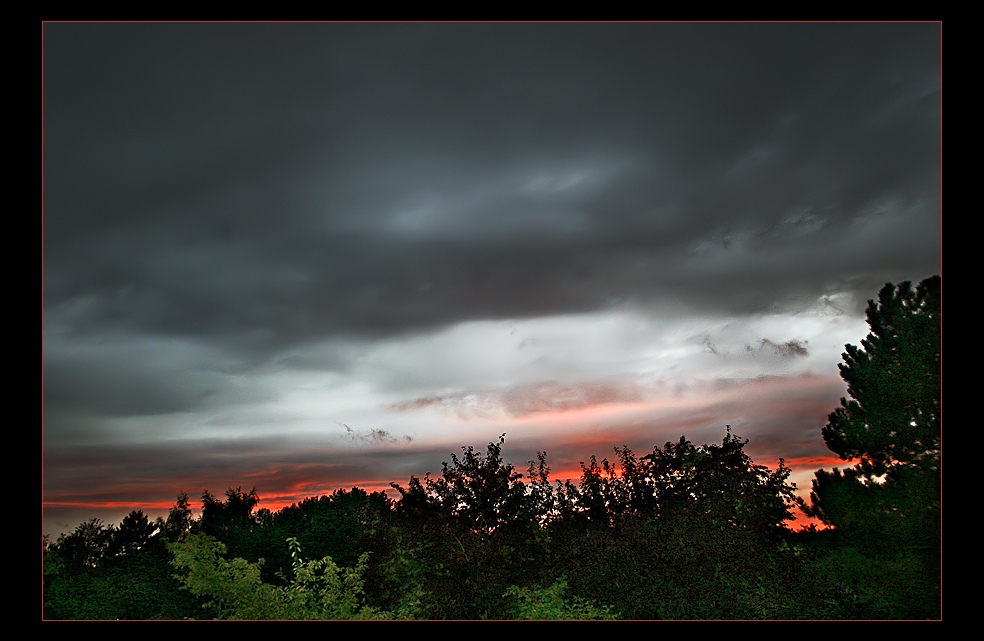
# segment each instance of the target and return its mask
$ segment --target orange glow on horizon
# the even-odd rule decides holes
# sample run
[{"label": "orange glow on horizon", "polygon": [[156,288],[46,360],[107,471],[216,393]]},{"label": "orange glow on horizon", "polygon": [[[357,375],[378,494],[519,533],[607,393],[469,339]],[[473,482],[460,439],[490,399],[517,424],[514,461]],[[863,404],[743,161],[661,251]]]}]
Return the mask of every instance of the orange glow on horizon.
[{"label": "orange glow on horizon", "polygon": [[[621,468],[612,444],[612,434],[596,432],[586,422],[600,418],[648,411],[665,405],[661,403],[634,402],[605,404],[592,407],[539,413],[516,420],[521,423],[579,422],[580,429],[574,431],[559,447],[565,453],[556,466],[552,465],[549,451],[546,463],[551,468],[548,476],[551,487],[567,481],[579,486],[582,475],[581,461],[587,465],[593,453],[599,463],[606,458],[620,475]],[[338,490],[350,491],[357,487],[369,493],[381,491],[395,501],[401,497],[389,484],[395,479],[350,479],[341,485],[310,469],[318,466],[300,465],[244,474],[242,483],[236,481],[228,485],[213,481],[211,490],[218,499],[224,500],[225,487],[242,487],[246,492],[255,484],[260,501],[256,509],[265,509],[275,513],[307,499],[328,495]],[[147,493],[157,497],[169,496],[165,499],[141,500],[123,493],[116,496],[76,494],[51,495],[43,499],[43,509],[96,510],[126,512],[141,509],[151,520],[158,515],[166,516],[176,502],[176,487],[190,487],[197,484],[170,483],[165,487]],[[792,469],[799,486],[797,494],[809,501],[810,482],[814,471],[821,468],[846,467],[852,464],[831,454],[785,458],[785,464]],[[804,515],[799,509],[794,509],[794,519],[786,522],[786,527],[795,530],[812,524],[822,529],[821,523]],[[190,507],[195,515],[201,512],[200,491],[188,492]],[[529,484],[526,461],[514,463],[515,471],[523,475],[523,482]],[[394,480],[405,488],[410,476]],[[775,470],[777,460],[765,465]],[[649,451],[639,451],[636,456],[645,455]],[[411,474],[422,479],[424,474]]]},{"label": "orange glow on horizon", "polygon": [[648,403],[637,402],[633,403],[614,403],[581,408],[554,410],[549,410],[513,419],[519,423],[533,423],[543,421],[549,422],[564,421],[579,421],[597,419],[619,414],[655,409],[664,404],[660,403]]},{"label": "orange glow on horizon", "polygon": [[42,500],[43,507],[86,508],[108,509],[119,508],[121,509],[128,508],[139,510],[156,510],[160,509],[167,510],[174,506],[175,501],[142,501],[138,502],[132,501],[106,501],[84,500],[80,501],[60,500]]},{"label": "orange glow on horizon", "polygon": [[831,455],[832,456],[814,456],[808,457],[784,458],[785,463],[788,467],[797,468],[807,468],[815,470],[822,468],[826,468],[852,466],[856,464],[852,461],[847,461]]}]

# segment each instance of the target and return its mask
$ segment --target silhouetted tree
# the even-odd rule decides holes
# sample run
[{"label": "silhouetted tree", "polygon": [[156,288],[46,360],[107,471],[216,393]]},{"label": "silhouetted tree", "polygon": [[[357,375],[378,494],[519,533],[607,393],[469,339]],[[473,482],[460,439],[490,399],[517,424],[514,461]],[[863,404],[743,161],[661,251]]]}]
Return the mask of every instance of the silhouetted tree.
[{"label": "silhouetted tree", "polygon": [[932,618],[938,615],[941,475],[941,277],[933,275],[913,288],[909,282],[882,287],[877,302],[868,300],[867,318],[871,331],[858,347],[847,345],[840,371],[848,387],[849,398],[841,398],[841,406],[830,414],[822,433],[828,447],[845,461],[860,460],[853,468],[817,471],[807,513],[834,527],[844,546],[830,557],[848,581],[857,581],[857,577],[880,577],[877,582],[862,591],[877,616]]},{"label": "silhouetted tree", "polygon": [[543,516],[536,509],[552,502],[545,496],[542,476],[536,490],[529,493],[520,473],[502,458],[503,434],[497,442],[490,442],[484,455],[471,447],[462,447],[462,456],[451,454],[451,462],[443,462],[441,475],[436,478],[426,475],[423,481],[412,476],[408,489],[393,483],[403,498],[395,508],[402,525],[402,536],[391,551],[387,564],[390,569],[387,592],[394,595],[398,589],[417,591],[423,616],[434,618],[504,617],[512,604],[504,595],[509,586],[540,572],[543,568],[546,538],[539,528]]},{"label": "silhouetted tree", "polygon": [[[625,618],[757,618],[765,613],[789,617],[793,604],[780,598],[782,590],[775,577],[780,569],[779,536],[794,504],[794,486],[788,482],[790,471],[781,460],[775,471],[757,464],[743,451],[747,442],[728,431],[721,444],[695,446],[685,438],[654,448],[652,454],[637,458],[628,447],[615,448],[621,465],[595,459],[582,467],[581,485],[560,485],[571,504],[562,514],[571,514],[571,519],[557,519],[550,533],[557,559],[556,574],[566,576],[576,596],[615,606]],[[768,595],[770,601],[753,610],[754,599],[747,594]],[[611,590],[617,584],[617,597]]]},{"label": "silhouetted tree", "polygon": [[113,533],[108,549],[108,556],[116,557],[134,553],[145,547],[156,532],[157,528],[154,524],[150,523],[146,515],[140,510],[133,510],[121,521],[120,525]]},{"label": "silhouetted tree", "polygon": [[925,539],[937,531],[940,505],[941,451],[941,278],[934,275],[913,288],[909,282],[882,287],[877,303],[869,300],[867,316],[871,332],[862,342],[861,349],[848,344],[840,369],[851,397],[841,399],[841,407],[830,414],[822,433],[829,448],[845,460],[861,459],[856,467],[847,471],[817,472],[808,513],[845,532],[900,536],[912,543],[914,537]]},{"label": "silhouetted tree", "polygon": [[199,532],[216,536],[221,539],[223,534],[248,532],[254,523],[252,512],[260,500],[254,487],[248,494],[240,487],[235,489],[229,488],[226,492],[226,501],[221,501],[207,490],[202,493],[202,516],[197,524]]},{"label": "silhouetted tree", "polygon": [[170,509],[166,520],[158,517],[156,525],[162,536],[169,542],[179,541],[191,533],[194,522],[188,495],[183,491],[178,494],[175,506]]},{"label": "silhouetted tree", "polygon": [[878,301],[869,300],[866,315],[871,330],[859,348],[848,344],[839,368],[848,388],[849,398],[841,398],[841,407],[830,414],[822,433],[828,448],[847,461],[858,457],[871,463],[873,473],[882,475],[890,465],[914,463],[934,466],[940,457],[941,422],[941,276],[933,276],[922,281],[914,289],[908,281],[898,285],[886,284],[879,293]]},{"label": "silhouetted tree", "polygon": [[164,546],[163,537],[155,535],[156,525],[149,523],[142,511],[136,510],[126,516],[118,527],[107,527],[94,519],[82,524],[49,550],[45,557],[43,611],[45,618],[64,619],[150,619],[155,618],[178,619],[201,614],[195,597],[179,590],[169,566],[170,554]]},{"label": "silhouetted tree", "polygon": [[[379,514],[390,510],[392,501],[382,492],[368,493],[359,487],[350,490],[338,489],[331,494],[307,498],[293,505],[284,508],[271,516],[270,524],[275,533],[265,537],[282,549],[282,541],[288,537],[295,537],[301,545],[313,555],[318,557],[329,556],[338,563],[345,565],[353,563],[364,552],[369,541],[369,535]],[[265,548],[262,553],[269,561],[275,557]]]},{"label": "silhouetted tree", "polygon": [[77,569],[86,568],[95,568],[106,558],[108,549],[113,538],[115,528],[111,525],[107,526],[99,519],[93,518],[78,525],[71,533],[60,535],[53,547],[62,563],[68,567]]},{"label": "silhouetted tree", "polygon": [[523,510],[526,499],[525,485],[520,480],[523,475],[515,471],[513,465],[505,463],[500,455],[505,436],[503,433],[498,442],[489,442],[486,455],[476,454],[473,447],[462,447],[463,455],[460,459],[452,452],[452,463],[443,462],[441,478],[429,479],[428,489],[438,500],[444,513],[475,532],[491,533],[501,526],[514,522]]}]

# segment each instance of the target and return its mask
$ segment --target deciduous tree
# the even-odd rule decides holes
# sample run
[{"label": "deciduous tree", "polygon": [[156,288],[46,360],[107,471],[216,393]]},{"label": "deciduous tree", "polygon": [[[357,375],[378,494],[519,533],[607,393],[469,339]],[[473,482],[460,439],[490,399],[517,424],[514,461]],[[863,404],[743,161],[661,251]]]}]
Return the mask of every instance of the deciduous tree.
[{"label": "deciduous tree", "polygon": [[300,547],[295,538],[288,540],[293,561],[292,574],[286,587],[279,587],[263,582],[260,576],[262,561],[250,563],[240,558],[229,560],[224,558],[226,546],[208,535],[199,534],[188,537],[185,541],[168,545],[174,555],[173,565],[182,571],[178,578],[192,594],[212,598],[206,605],[215,611],[219,618],[242,619],[360,619],[389,618],[389,614],[378,611],[363,604],[362,593],[366,556],[361,557],[354,568],[340,568],[328,557],[313,561],[304,561],[300,555]]},{"label": "deciduous tree", "polygon": [[191,532],[194,522],[188,495],[183,491],[178,494],[175,506],[171,507],[166,520],[158,517],[156,525],[162,535],[167,541],[174,542],[181,540]]}]

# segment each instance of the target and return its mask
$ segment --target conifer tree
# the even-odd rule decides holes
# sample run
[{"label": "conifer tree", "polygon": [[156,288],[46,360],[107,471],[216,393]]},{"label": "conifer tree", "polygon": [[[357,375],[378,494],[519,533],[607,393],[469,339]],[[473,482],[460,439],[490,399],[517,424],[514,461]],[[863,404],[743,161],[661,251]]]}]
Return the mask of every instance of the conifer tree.
[{"label": "conifer tree", "polygon": [[871,331],[858,347],[847,344],[840,369],[842,377],[848,385],[848,398],[841,398],[841,407],[830,414],[822,433],[828,448],[846,460],[859,458],[869,463],[876,474],[883,474],[889,466],[897,464],[915,464],[931,465],[940,458],[941,418],[941,277],[937,275],[924,280],[914,289],[908,281],[898,285],[886,284],[879,293],[878,302],[868,301],[867,318]]},{"label": "conifer tree", "polygon": [[[911,616],[933,616],[933,597],[939,570],[941,467],[941,277],[933,276],[912,287],[910,282],[883,286],[877,301],[868,301],[867,318],[871,331],[859,348],[848,344],[840,370],[848,386],[848,398],[841,399],[841,406],[830,414],[822,433],[828,448],[847,461],[859,460],[854,468],[817,471],[813,484],[812,505],[804,507],[807,514],[833,526],[848,547],[860,551],[864,559],[883,559],[898,574],[890,581],[899,591],[892,608],[915,602],[914,595],[921,595],[927,605],[920,605]],[[903,577],[898,568],[910,568],[912,577]],[[873,574],[872,566],[864,566],[864,573]]]}]

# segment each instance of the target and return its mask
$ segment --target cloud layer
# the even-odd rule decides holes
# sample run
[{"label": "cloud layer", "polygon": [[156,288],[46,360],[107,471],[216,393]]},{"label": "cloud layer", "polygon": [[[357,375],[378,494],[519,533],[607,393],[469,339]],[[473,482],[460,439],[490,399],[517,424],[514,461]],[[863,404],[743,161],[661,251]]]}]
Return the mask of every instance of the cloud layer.
[{"label": "cloud layer", "polygon": [[[157,501],[192,482],[241,485],[248,474],[270,473],[268,494],[292,495],[273,478],[279,473],[300,489],[403,479],[463,443],[480,444],[518,426],[523,451],[566,433],[538,420],[592,410],[600,442],[645,432],[643,424],[707,429],[754,414],[756,439],[796,450],[808,406],[816,440],[828,406],[838,398],[836,362],[844,345],[865,335],[861,310],[885,281],[920,280],[940,267],[940,29],[930,24],[44,24],[43,394],[44,494],[49,506],[116,496]],[[744,401],[723,392],[730,385],[757,391]]]}]

